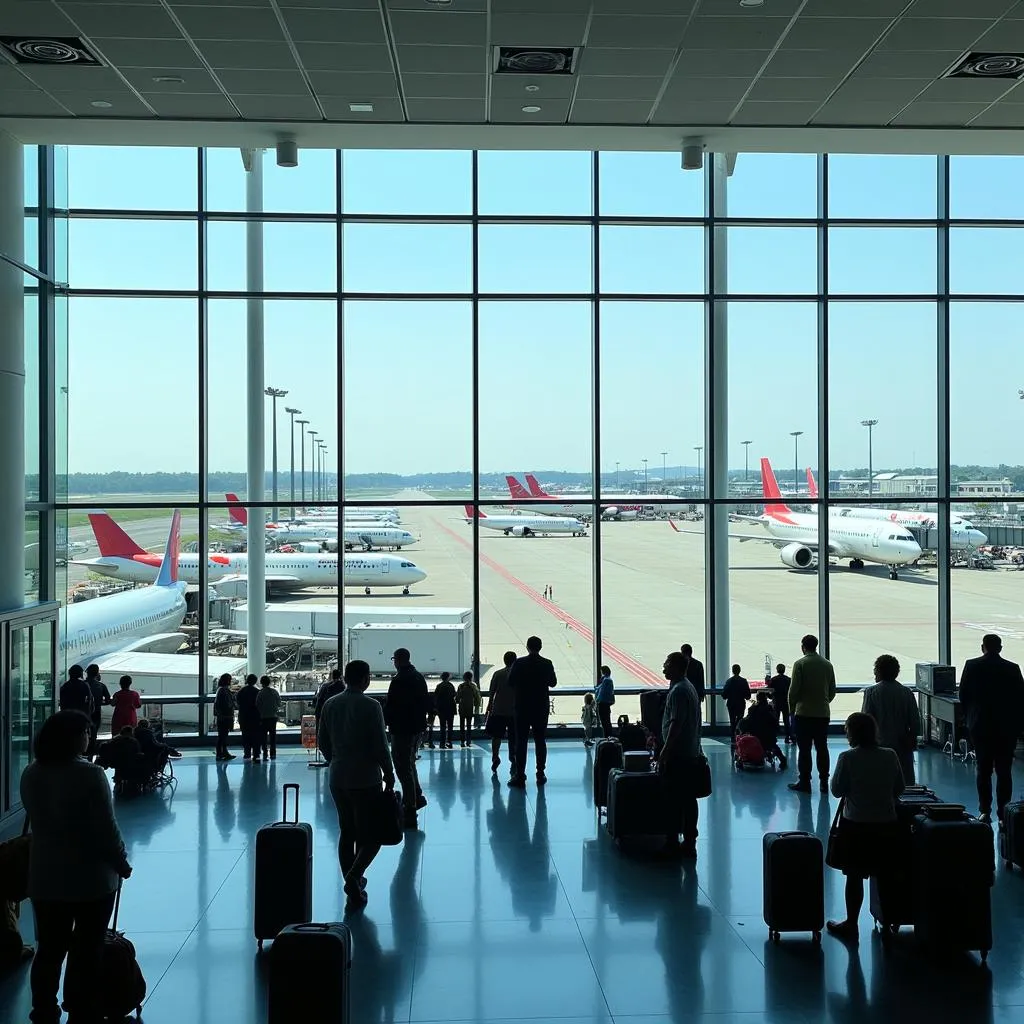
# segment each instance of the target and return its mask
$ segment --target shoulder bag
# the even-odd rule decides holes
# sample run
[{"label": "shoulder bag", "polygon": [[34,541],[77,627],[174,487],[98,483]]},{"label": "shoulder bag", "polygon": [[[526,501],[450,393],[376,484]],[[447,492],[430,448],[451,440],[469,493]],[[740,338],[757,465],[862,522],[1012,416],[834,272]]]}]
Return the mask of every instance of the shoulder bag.
[{"label": "shoulder bag", "polygon": [[825,862],[828,866],[841,871],[845,865],[845,837],[842,826],[843,814],[846,798],[842,797],[839,802],[829,833],[825,857]]}]

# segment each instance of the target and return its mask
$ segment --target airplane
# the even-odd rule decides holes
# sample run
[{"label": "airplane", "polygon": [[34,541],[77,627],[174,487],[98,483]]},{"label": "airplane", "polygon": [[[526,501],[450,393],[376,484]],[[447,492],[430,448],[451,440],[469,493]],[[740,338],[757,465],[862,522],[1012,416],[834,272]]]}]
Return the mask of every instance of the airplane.
[{"label": "airplane", "polygon": [[[161,557],[144,550],[116,523],[106,513],[93,513],[89,515],[101,553],[100,558],[75,562],[103,575],[138,582],[152,580]],[[269,590],[288,591],[314,586],[338,587],[338,556],[329,554],[285,553],[268,552],[265,556],[265,584]],[[427,574],[413,563],[401,557],[381,554],[361,557],[345,555],[343,559],[344,583],[345,587],[364,586],[368,594],[370,585],[404,588],[403,593],[408,594],[408,587],[425,579]],[[248,569],[247,553],[212,553],[207,554],[207,579],[210,583],[246,577]],[[195,553],[180,554],[178,562],[181,578],[190,583],[199,583],[199,555]]]},{"label": "airplane", "polygon": [[59,643],[60,658],[68,664],[85,666],[103,656],[115,652],[175,653],[186,639],[178,630],[186,614],[185,583],[178,578],[180,539],[180,511],[176,510],[173,515],[165,552],[154,569],[152,586],[132,590],[69,605],[60,610]]},{"label": "airplane", "polygon": [[[288,531],[299,528],[319,529],[326,532],[317,534],[309,533],[287,537],[275,535],[275,539],[281,541],[331,539],[336,540],[338,531],[338,521],[336,516],[332,519],[306,521],[301,518],[285,522],[265,524],[268,531]],[[225,496],[231,503],[229,507],[229,524],[227,528],[232,531],[241,531],[247,528],[248,520],[248,511],[239,504],[237,496],[229,493]],[[375,517],[367,518],[346,516],[344,520],[346,527],[389,527],[395,525],[395,521]],[[332,550],[337,550],[335,544]]]},{"label": "airplane", "polygon": [[358,546],[362,546],[364,550],[369,551],[375,547],[396,550],[416,542],[416,538],[411,532],[395,526],[380,526],[370,525],[350,526],[346,521],[343,532],[345,550],[351,550]]},{"label": "airplane", "polygon": [[472,522],[473,518],[478,518],[481,526],[503,532],[505,536],[526,537],[554,534],[570,534],[574,536],[586,536],[586,524],[576,518],[536,515],[493,516],[481,510],[477,512],[471,505],[465,505],[466,522]]},{"label": "airplane", "polygon": [[[532,514],[552,515],[587,516],[592,514],[593,507],[590,503],[584,504],[578,500],[574,502],[568,500],[568,496],[555,496],[546,494],[532,475],[527,475],[531,490],[527,491],[514,476],[506,475],[506,481],[513,500],[535,500],[539,498],[551,503],[549,512],[543,505],[524,506],[524,510]],[[632,504],[621,503],[606,506],[602,505],[601,512],[601,520],[614,521],[635,520],[644,506],[636,502],[636,497],[632,495]]]},{"label": "airplane", "polygon": [[[828,527],[827,555],[842,560],[849,559],[851,569],[862,569],[866,560],[888,566],[890,580],[898,580],[898,567],[915,561],[921,557],[923,550],[907,529],[890,523],[875,525],[869,521],[831,516]],[[769,460],[761,458],[762,488],[765,501],[764,515],[750,519],[764,526],[770,537],[759,537],[741,534],[729,534],[730,538],[746,541],[759,540],[771,543],[779,549],[780,558],[787,567],[798,569],[813,569],[817,566],[820,549],[818,515],[795,513],[781,500],[781,493]],[[670,525],[678,532],[683,532],[670,519]]]},{"label": "airplane", "polygon": [[[884,520],[911,529],[934,529],[937,524],[937,513],[924,512],[901,508],[893,509],[863,506],[829,507],[830,515],[850,517],[869,520]],[[972,551],[987,543],[987,536],[958,514],[950,511],[950,546],[953,550]],[[810,497],[815,500],[818,496],[817,485],[810,467],[806,470]]]}]

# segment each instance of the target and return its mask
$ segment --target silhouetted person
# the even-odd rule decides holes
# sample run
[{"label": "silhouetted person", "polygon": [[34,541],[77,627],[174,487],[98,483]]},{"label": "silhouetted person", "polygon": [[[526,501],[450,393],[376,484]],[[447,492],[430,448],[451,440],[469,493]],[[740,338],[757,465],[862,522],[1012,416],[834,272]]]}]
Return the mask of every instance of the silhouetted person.
[{"label": "silhouetted person", "polygon": [[789,784],[789,789],[800,792],[811,792],[812,746],[815,752],[820,788],[824,792],[828,792],[829,784],[830,759],[827,742],[831,703],[836,693],[835,675],[831,663],[817,653],[818,639],[809,633],[802,638],[801,645],[803,656],[794,663],[788,698],[790,711],[793,716],[798,752],[798,780]]},{"label": "silhouetted person", "polygon": [[601,675],[594,694],[600,725],[604,738],[612,737],[611,709],[615,702],[614,685],[610,668],[603,664],[600,668]]},{"label": "silhouetted person", "polygon": [[790,677],[785,672],[786,666],[781,663],[776,665],[776,674],[766,682],[773,694],[773,704],[776,710],[781,725],[784,731],[786,744],[793,743],[792,728],[792,723],[788,705],[788,697],[791,681]]},{"label": "silhouetted person", "polygon": [[491,739],[492,762],[491,767],[492,772],[496,772],[500,764],[500,753],[502,740],[508,736],[508,751],[511,768],[511,777],[516,776],[515,761],[514,717],[515,713],[515,693],[509,684],[509,673],[517,657],[515,652],[507,651],[503,656],[503,667],[494,672],[491,678],[487,710],[487,721],[486,730]]},{"label": "silhouetted person", "polygon": [[260,678],[260,688],[256,700],[256,705],[260,720],[260,740],[264,758],[270,760],[276,759],[276,734],[278,722],[278,716],[282,703],[281,693],[273,685],[273,679],[269,676],[265,675]]},{"label": "silhouetted person", "polygon": [[251,673],[246,676],[244,684],[235,696],[236,705],[238,710],[238,720],[243,742],[243,761],[259,762],[261,746],[260,739],[260,715],[257,704],[259,693],[257,686],[257,676]]},{"label": "silhouetted person", "polygon": [[68,671],[68,680],[61,685],[59,692],[59,710],[76,710],[85,714],[92,722],[93,706],[91,689],[85,681],[83,669],[78,665],[72,665]]},{"label": "silhouetted person", "polygon": [[706,696],[705,673],[703,664],[693,656],[693,648],[688,642],[681,646],[680,651],[688,662],[687,676],[697,695],[699,702],[703,702]]},{"label": "silhouetted person", "polygon": [[992,773],[996,774],[996,805],[1000,827],[1004,809],[1012,797],[1012,767],[1017,740],[1024,725],[1024,682],[1019,665],[1001,658],[1002,643],[999,635],[987,634],[982,639],[982,657],[967,660],[961,674],[959,698],[977,758],[977,787],[982,820],[991,822],[992,800]]},{"label": "silhouetted person", "polygon": [[111,698],[111,704],[113,708],[111,720],[111,735],[117,737],[126,725],[134,729],[138,721],[137,711],[141,706],[141,698],[138,692],[132,689],[133,681],[131,675],[122,675],[119,680],[119,688]]},{"label": "silhouetted person", "polygon": [[97,737],[101,722],[101,711],[102,707],[109,705],[111,700],[110,694],[106,686],[102,681],[99,666],[94,663],[89,665],[86,671],[86,682],[89,686],[92,703],[91,719],[92,723],[92,736],[88,755],[91,756],[95,754],[97,743]]},{"label": "silhouetted person", "polygon": [[725,701],[730,721],[730,732],[731,742],[735,742],[736,730],[739,723],[746,711],[747,702],[750,698],[751,692],[748,680],[741,675],[741,666],[735,663],[732,667],[732,674],[723,686],[721,695]]},{"label": "silhouetted person", "polygon": [[481,709],[481,698],[479,690],[473,678],[472,672],[463,672],[462,681],[456,692],[456,701],[459,715],[460,737],[460,743],[462,747],[470,747],[474,717]]},{"label": "silhouetted person", "polygon": [[758,690],[754,703],[747,713],[745,720],[747,731],[758,739],[766,753],[774,754],[780,761],[780,767],[784,770],[788,763],[786,756],[778,744],[778,723],[776,710],[770,701],[766,691]]},{"label": "silhouetted person", "polygon": [[861,712],[872,716],[876,723],[880,745],[894,750],[898,756],[905,783],[912,786],[915,781],[914,754],[921,725],[919,708],[913,692],[898,681],[900,663],[893,655],[883,654],[876,659],[874,665],[875,684],[864,691]]},{"label": "silhouetted person", "polygon": [[[658,762],[658,772],[664,781],[668,813],[674,816],[678,825],[677,832],[668,835],[666,853],[694,860],[697,855],[696,842],[698,834],[698,804],[695,787],[695,767],[701,752],[700,738],[701,720],[700,704],[696,691],[688,678],[688,661],[681,652],[671,652],[663,663],[663,673],[670,684],[662,724],[663,745]],[[679,831],[684,838],[679,844]]]},{"label": "silhouetted person", "polygon": [[219,676],[218,685],[213,708],[213,712],[217,727],[216,761],[224,761],[234,759],[235,755],[231,754],[228,748],[229,736],[234,726],[234,718],[236,707],[235,697],[231,690],[232,678],[230,674],[226,673]]},{"label": "silhouetted person", "polygon": [[429,705],[427,682],[412,664],[410,652],[404,648],[398,648],[392,656],[396,671],[390,682],[385,705],[384,716],[391,735],[391,751],[395,771],[402,786],[406,828],[417,828],[417,811],[427,803],[420,786],[416,765],[416,757],[419,735],[424,731]]},{"label": "silhouetted person", "polygon": [[543,640],[533,635],[527,641],[527,656],[516,659],[510,670],[509,683],[515,694],[516,773],[509,781],[510,786],[523,789],[526,784],[526,763],[529,734],[533,733],[535,748],[537,785],[546,784],[546,733],[550,708],[550,690],[557,685],[557,679],[552,662],[540,655]]},{"label": "silhouetted person", "polygon": [[439,745],[441,749],[451,749],[453,745],[453,736],[454,720],[457,708],[456,697],[456,690],[451,681],[451,674],[445,670],[441,675],[440,680],[435,688],[433,698],[433,707],[436,711],[439,722]]},{"label": "silhouetted person", "polygon": [[318,728],[323,706],[330,698],[344,691],[345,687],[341,669],[335,669],[331,671],[329,680],[322,685],[317,692],[314,703],[314,714]]}]

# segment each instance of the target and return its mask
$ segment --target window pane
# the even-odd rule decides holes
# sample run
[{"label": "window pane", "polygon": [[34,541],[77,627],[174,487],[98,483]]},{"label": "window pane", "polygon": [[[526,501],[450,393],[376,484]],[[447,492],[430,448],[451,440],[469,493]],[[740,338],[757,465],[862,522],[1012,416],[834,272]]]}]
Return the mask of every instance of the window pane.
[{"label": "window pane", "polygon": [[[399,490],[413,482],[434,497],[463,498],[472,496],[472,306],[467,302],[416,302],[350,301],[344,304],[345,444],[346,500],[358,500],[362,494],[386,484]],[[404,417],[380,416],[381,406],[400,408],[415,395],[445,397],[425,416],[417,418],[414,424]],[[388,367],[385,391],[367,384],[378,378],[383,360]]]},{"label": "window pane", "polygon": [[589,216],[592,212],[592,154],[588,152],[504,152],[482,151],[478,155],[479,191],[479,212],[483,215],[525,215],[530,216],[559,215]]},{"label": "window pane", "polygon": [[37,217],[26,217],[24,221],[24,247],[22,252],[7,254],[18,258],[29,267],[40,269],[39,238],[39,222]]},{"label": "window pane", "polygon": [[867,155],[830,154],[828,158],[829,216],[837,218],[890,219],[937,218],[937,158],[933,156]]},{"label": "window pane", "polygon": [[817,231],[812,228],[729,227],[727,231],[728,291],[732,294],[815,294],[818,290],[817,257]]},{"label": "window pane", "polygon": [[[982,637],[987,633],[999,633],[1008,649],[1017,649],[1024,638],[1015,609],[1008,609],[1006,602],[1015,582],[1003,573],[1019,570],[1024,556],[1017,545],[1002,543],[1006,522],[1003,503],[997,499],[969,501],[955,501],[951,507],[950,545],[953,564],[950,574],[952,663],[960,670],[967,659],[979,656]],[[975,550],[976,545],[983,543],[982,537],[995,546],[991,555]]]},{"label": "window pane", "polygon": [[72,288],[175,290],[196,290],[198,286],[197,261],[197,221],[79,220],[72,219],[68,224],[69,282]]},{"label": "window pane", "polygon": [[557,293],[590,292],[592,288],[592,234],[590,226],[544,225],[482,225],[479,229],[479,286],[481,292],[502,293]]},{"label": "window pane", "polygon": [[[337,292],[336,262],[336,225],[328,223],[263,223],[264,283],[263,292]],[[207,286],[212,291],[246,291],[248,286],[246,237],[247,225],[243,222],[210,222],[207,227]]]},{"label": "window pane", "polygon": [[829,228],[829,290],[836,294],[934,294],[936,290],[936,233],[934,229],[910,228]]},{"label": "window pane", "polygon": [[438,215],[468,214],[472,213],[472,156],[470,152],[448,151],[407,151],[347,150],[343,153],[343,207],[346,213]]},{"label": "window pane", "polygon": [[[298,168],[282,168],[277,165],[273,150],[262,152],[263,184],[263,211],[278,213],[334,213],[336,209],[336,155],[334,150],[300,149]],[[239,149],[207,149],[206,154],[206,209],[213,211],[242,212],[246,211],[246,173]]]},{"label": "window pane", "polygon": [[40,464],[40,367],[39,362],[40,342],[39,295],[34,293],[26,293],[24,300],[24,358],[25,366],[24,389],[24,422],[25,500],[30,501],[39,500],[40,490],[39,482]]},{"label": "window pane", "polygon": [[704,215],[704,172],[682,171],[680,153],[649,153],[603,152],[599,154],[600,182],[600,213],[604,216],[699,217]]},{"label": "window pane", "polygon": [[467,225],[373,224],[346,223],[343,230],[344,287],[347,292],[412,293],[443,292],[465,294],[472,291],[472,227]]},{"label": "window pane", "polygon": [[123,146],[72,146],[67,148],[67,173],[68,203],[70,208],[162,210],[194,210],[198,209],[197,188],[197,150],[189,148]]},{"label": "window pane", "polygon": [[998,219],[1024,219],[1024,193],[1020,186],[1024,170],[1024,156],[951,156],[950,161],[950,216],[954,218]]},{"label": "window pane", "polygon": [[1020,259],[1020,245],[1024,232],[1019,228],[954,228],[950,232],[950,289],[952,293],[999,294],[1024,294],[1024,274]]},{"label": "window pane", "polygon": [[[41,576],[39,537],[40,533],[41,513],[25,513],[24,558],[24,603],[29,604],[39,600]],[[57,561],[67,560],[66,543],[65,550],[56,552]]]},{"label": "window pane", "polygon": [[39,201],[38,186],[38,173],[39,147],[34,145],[25,145],[23,149],[24,173],[24,207],[36,207]]},{"label": "window pane", "polygon": [[728,217],[813,218],[817,216],[817,157],[812,154],[779,154],[741,153],[737,157],[733,173],[728,180],[727,191]]},{"label": "window pane", "polygon": [[600,230],[600,288],[606,292],[649,294],[698,293],[704,292],[704,229],[699,227],[671,227],[603,226]]}]

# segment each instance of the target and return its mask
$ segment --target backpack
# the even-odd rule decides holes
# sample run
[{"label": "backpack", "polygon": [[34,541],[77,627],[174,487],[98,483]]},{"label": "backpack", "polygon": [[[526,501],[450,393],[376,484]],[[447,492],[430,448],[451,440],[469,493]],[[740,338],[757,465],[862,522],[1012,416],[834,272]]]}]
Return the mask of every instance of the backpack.
[{"label": "backpack", "polygon": [[147,991],[145,980],[137,960],[135,946],[117,928],[121,889],[119,885],[114,908],[113,920],[105,935],[101,965],[97,985],[101,995],[101,1004],[104,1017],[119,1020],[133,1013],[139,1013]]},{"label": "backpack", "polygon": [[617,725],[618,737],[623,751],[645,751],[648,747],[646,730],[640,723],[631,723],[627,715],[621,715],[618,720]]},{"label": "backpack", "polygon": [[742,734],[737,737],[736,744],[736,753],[739,760],[744,763],[762,765],[765,760],[765,752],[763,746],[756,736],[749,734]]}]

